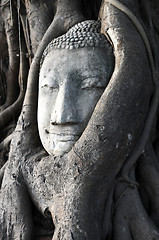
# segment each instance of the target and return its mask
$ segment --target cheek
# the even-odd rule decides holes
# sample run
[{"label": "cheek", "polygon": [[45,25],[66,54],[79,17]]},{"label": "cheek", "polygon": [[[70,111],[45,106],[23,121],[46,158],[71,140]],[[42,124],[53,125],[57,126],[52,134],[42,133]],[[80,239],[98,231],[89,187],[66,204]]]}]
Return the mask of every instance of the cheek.
[{"label": "cheek", "polygon": [[44,99],[39,93],[38,106],[38,123],[39,131],[44,131],[45,128],[49,128],[51,113],[51,107],[49,103],[49,97],[46,97],[46,95]]},{"label": "cheek", "polygon": [[40,91],[39,90],[38,105],[38,125],[44,125],[48,127],[48,128],[50,127],[50,123],[52,111],[55,105],[56,100],[57,96],[57,92],[52,92],[46,91],[48,92]]},{"label": "cheek", "polygon": [[43,146],[48,153],[49,147],[49,131],[50,119],[51,113],[50,108],[47,107],[46,101],[41,101],[41,98],[39,98],[38,101],[38,128],[41,141]]},{"label": "cheek", "polygon": [[89,89],[85,90],[81,90],[79,96],[78,95],[77,105],[79,116],[81,116],[81,121],[89,121],[90,118],[98,101],[102,94],[104,90],[100,89],[92,89],[88,90]]}]

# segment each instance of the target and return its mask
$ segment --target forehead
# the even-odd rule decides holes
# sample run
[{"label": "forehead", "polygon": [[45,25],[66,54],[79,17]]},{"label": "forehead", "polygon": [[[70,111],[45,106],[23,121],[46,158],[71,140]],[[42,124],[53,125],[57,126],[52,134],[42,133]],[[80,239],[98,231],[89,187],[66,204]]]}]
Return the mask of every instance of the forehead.
[{"label": "forehead", "polygon": [[52,51],[45,57],[40,73],[40,80],[43,75],[53,75],[51,74],[57,75],[63,73],[63,74],[67,73],[71,71],[88,71],[93,72],[95,71],[104,72],[108,61],[108,57],[106,49],[102,48],[88,48],[84,47],[86,48],[81,48],[72,50],[64,49],[56,49]]}]

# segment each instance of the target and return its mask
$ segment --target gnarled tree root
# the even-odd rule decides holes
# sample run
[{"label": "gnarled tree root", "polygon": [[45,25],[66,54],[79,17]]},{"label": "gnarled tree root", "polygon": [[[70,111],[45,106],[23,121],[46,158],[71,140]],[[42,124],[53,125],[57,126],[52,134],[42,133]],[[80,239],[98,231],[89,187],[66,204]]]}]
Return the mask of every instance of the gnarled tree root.
[{"label": "gnarled tree root", "polygon": [[150,239],[157,240],[159,239],[159,233],[158,229],[152,221],[145,210],[141,201],[139,193],[137,188],[134,185],[134,188],[131,188],[128,184],[119,182],[117,186],[116,194],[115,201],[117,201],[117,195],[119,198],[119,191],[121,195],[121,193],[125,192],[124,193],[118,202],[115,209],[114,214],[113,224],[114,240],[134,240],[132,239],[139,240],[146,240]]},{"label": "gnarled tree root", "polygon": [[[3,17],[5,25],[5,29],[8,47],[9,64],[8,69],[6,76],[7,88],[7,96],[5,104],[0,107],[0,112],[1,112],[14,103],[18,97],[19,91],[18,77],[19,71],[20,60],[19,59],[20,54],[19,51],[19,43],[18,22],[17,13],[15,5],[13,4],[9,7],[9,4],[3,8]],[[11,12],[10,9],[11,6],[12,10]]]},{"label": "gnarled tree root", "polygon": [[20,239],[27,240],[32,239],[32,230],[33,226],[31,212],[31,204],[27,189],[26,188],[24,184],[22,179],[18,176],[17,172],[10,174],[10,172],[6,173],[6,170],[4,176],[8,178],[7,182],[8,182],[6,186],[5,187],[2,183],[2,188],[3,194],[1,194],[0,201],[0,213],[1,211],[0,218],[0,239]]},{"label": "gnarled tree root", "polygon": [[158,228],[159,226],[159,207],[158,209],[159,203],[159,162],[157,157],[155,153],[151,142],[149,142],[146,146],[145,152],[144,153],[140,158],[138,162],[137,169],[137,175],[140,186],[139,190],[141,195],[141,198],[147,211],[150,215],[151,218]]}]

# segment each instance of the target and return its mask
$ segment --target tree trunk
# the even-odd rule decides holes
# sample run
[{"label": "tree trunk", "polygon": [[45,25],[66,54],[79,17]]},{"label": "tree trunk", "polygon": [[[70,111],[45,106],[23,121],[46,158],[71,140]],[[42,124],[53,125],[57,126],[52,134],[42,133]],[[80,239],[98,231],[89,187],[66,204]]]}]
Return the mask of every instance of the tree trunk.
[{"label": "tree trunk", "polygon": [[[159,64],[158,60],[159,48],[159,6],[158,1],[129,0],[109,0],[101,1],[81,0],[56,0],[52,1],[36,0],[21,0],[13,1],[2,0],[0,7],[0,61],[0,142],[0,180],[1,184],[0,199],[0,239],[43,240],[47,239],[60,240],[129,240],[133,239],[140,240],[159,239],[158,221],[159,217],[159,188],[158,184],[159,172],[158,106],[159,98],[158,76]],[[62,156],[48,156],[42,145],[37,126],[37,106],[40,63],[44,51],[52,40],[64,34],[74,25],[87,20],[97,20],[101,22],[101,31],[107,39],[111,56],[109,60],[112,70],[112,74],[108,84],[96,106],[86,128],[71,150]]]}]

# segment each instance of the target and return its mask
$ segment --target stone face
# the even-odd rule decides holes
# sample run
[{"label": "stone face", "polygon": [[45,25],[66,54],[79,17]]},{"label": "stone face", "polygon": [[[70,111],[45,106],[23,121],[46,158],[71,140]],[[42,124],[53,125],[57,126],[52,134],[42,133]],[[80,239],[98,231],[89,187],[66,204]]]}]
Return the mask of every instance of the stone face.
[{"label": "stone face", "polygon": [[39,87],[38,110],[38,124],[41,141],[45,149],[49,154],[60,155],[70,151],[75,142],[78,140],[85,128],[99,99],[107,85],[109,81],[112,67],[112,62],[109,62],[110,56],[110,51],[106,48],[81,48],[72,50],[62,49],[53,49],[45,58],[40,72]]}]

